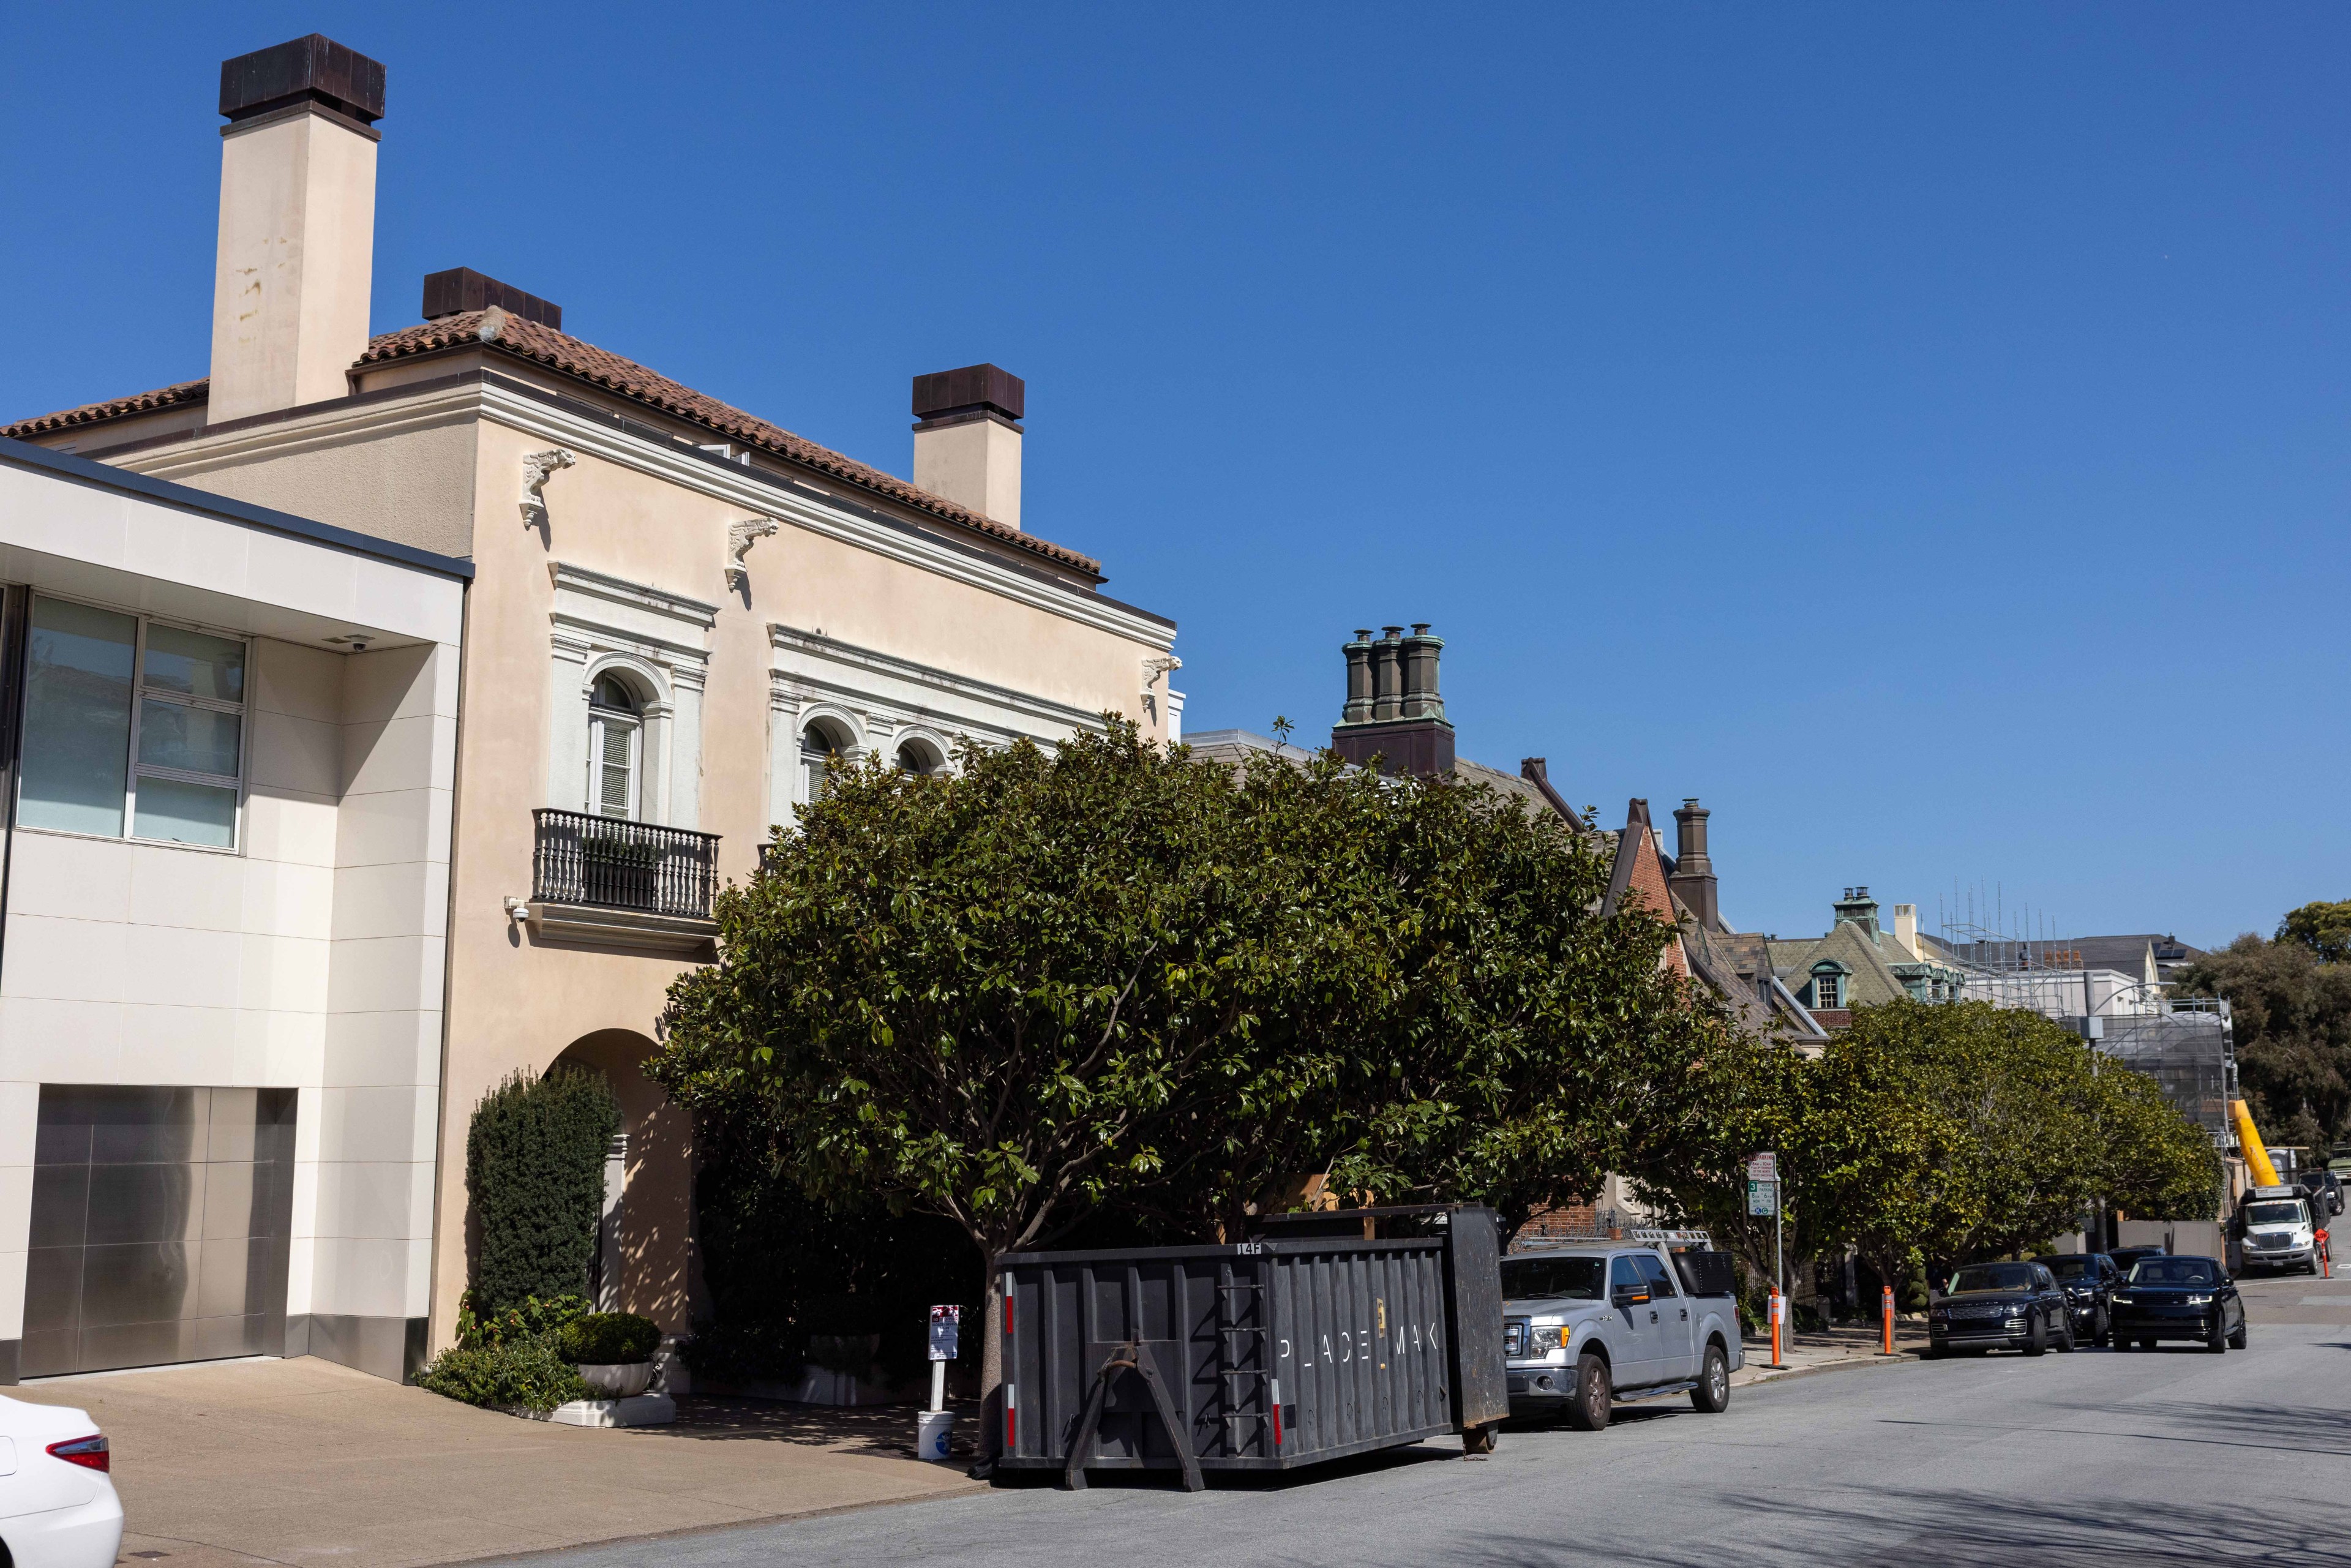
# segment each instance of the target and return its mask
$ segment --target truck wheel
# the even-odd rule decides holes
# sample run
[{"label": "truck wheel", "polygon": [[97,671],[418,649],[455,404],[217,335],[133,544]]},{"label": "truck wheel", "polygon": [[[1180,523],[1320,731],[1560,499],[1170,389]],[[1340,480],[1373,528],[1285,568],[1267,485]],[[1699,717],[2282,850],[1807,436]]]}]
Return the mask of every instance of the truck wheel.
[{"label": "truck wheel", "polygon": [[2206,1339],[2207,1351],[2212,1354],[2225,1354],[2228,1347],[2223,1315],[2216,1312]]},{"label": "truck wheel", "polygon": [[2048,1333],[2045,1316],[2036,1314],[2032,1321],[2025,1344],[2022,1347],[2023,1355],[2033,1357],[2043,1356],[2046,1352]]},{"label": "truck wheel", "polygon": [[1587,1353],[1579,1359],[1573,1393],[1568,1404],[1568,1423],[1577,1430],[1594,1431],[1604,1429],[1609,1422],[1614,1391],[1608,1364],[1601,1356]]},{"label": "truck wheel", "polygon": [[2071,1354],[2077,1349],[2077,1341],[2069,1312],[2063,1321],[2063,1332],[2056,1347],[2061,1354]]},{"label": "truck wheel", "polygon": [[1729,1394],[1728,1358],[1720,1345],[1709,1343],[1705,1354],[1698,1385],[1689,1395],[1692,1406],[1700,1413],[1719,1414],[1727,1409]]},{"label": "truck wheel", "polygon": [[2228,1335],[2227,1342],[2230,1348],[2241,1351],[2247,1348],[2249,1336],[2249,1321],[2241,1318],[2235,1330]]}]

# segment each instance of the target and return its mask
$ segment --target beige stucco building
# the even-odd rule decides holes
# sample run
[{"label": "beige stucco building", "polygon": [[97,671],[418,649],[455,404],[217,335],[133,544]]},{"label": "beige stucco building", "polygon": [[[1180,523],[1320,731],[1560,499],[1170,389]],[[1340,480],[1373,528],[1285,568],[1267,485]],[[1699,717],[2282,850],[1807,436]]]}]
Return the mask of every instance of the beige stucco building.
[{"label": "beige stucco building", "polygon": [[212,372],[208,379],[17,423],[6,434],[136,472],[471,561],[454,746],[455,825],[448,866],[446,995],[429,1316],[417,1343],[445,1344],[467,1271],[464,1145],[470,1109],[501,1078],[570,1058],[608,1071],[627,1115],[601,1290],[607,1299],[683,1332],[693,1314],[689,1127],[639,1073],[671,978],[712,956],[709,899],[716,884],[751,873],[761,844],[844,758],[944,768],[958,740],[1057,742],[1115,713],[1173,739],[1172,622],[1104,595],[1096,561],[1024,530],[1019,510],[1022,383],[988,365],[916,379],[912,484],[826,450],[564,332],[556,306],[468,271],[425,279],[423,323],[371,338],[365,316],[382,68],[316,37],[232,63],[224,78],[225,148]]}]

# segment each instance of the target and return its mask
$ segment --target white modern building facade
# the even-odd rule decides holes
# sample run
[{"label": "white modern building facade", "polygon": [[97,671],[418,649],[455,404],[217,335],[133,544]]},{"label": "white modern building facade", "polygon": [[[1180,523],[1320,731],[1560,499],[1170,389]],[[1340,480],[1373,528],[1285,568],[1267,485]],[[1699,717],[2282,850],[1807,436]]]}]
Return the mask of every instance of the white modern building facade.
[{"label": "white modern building facade", "polygon": [[16,442],[0,439],[0,760],[5,771],[5,921],[0,921],[0,1380],[241,1354],[319,1354],[394,1378],[422,1353],[430,1296],[460,646],[470,565]]}]

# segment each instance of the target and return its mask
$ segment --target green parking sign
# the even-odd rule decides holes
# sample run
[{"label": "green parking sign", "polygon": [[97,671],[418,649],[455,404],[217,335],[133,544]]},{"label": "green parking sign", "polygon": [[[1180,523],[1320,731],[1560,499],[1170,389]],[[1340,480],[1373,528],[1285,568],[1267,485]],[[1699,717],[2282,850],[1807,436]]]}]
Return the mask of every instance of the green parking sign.
[{"label": "green parking sign", "polygon": [[1776,1181],[1750,1180],[1747,1183],[1748,1197],[1747,1213],[1751,1217],[1769,1217],[1778,1213]]}]

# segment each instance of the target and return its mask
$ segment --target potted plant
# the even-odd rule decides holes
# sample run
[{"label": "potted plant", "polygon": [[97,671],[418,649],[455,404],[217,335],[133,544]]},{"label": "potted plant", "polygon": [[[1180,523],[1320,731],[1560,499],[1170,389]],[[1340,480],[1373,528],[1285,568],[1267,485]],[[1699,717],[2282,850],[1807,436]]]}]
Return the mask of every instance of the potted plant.
[{"label": "potted plant", "polygon": [[661,1342],[660,1329],[647,1318],[626,1312],[589,1313],[572,1321],[561,1330],[559,1342],[563,1357],[575,1364],[579,1376],[600,1399],[620,1399],[642,1394],[652,1385],[655,1368],[653,1357]]}]

